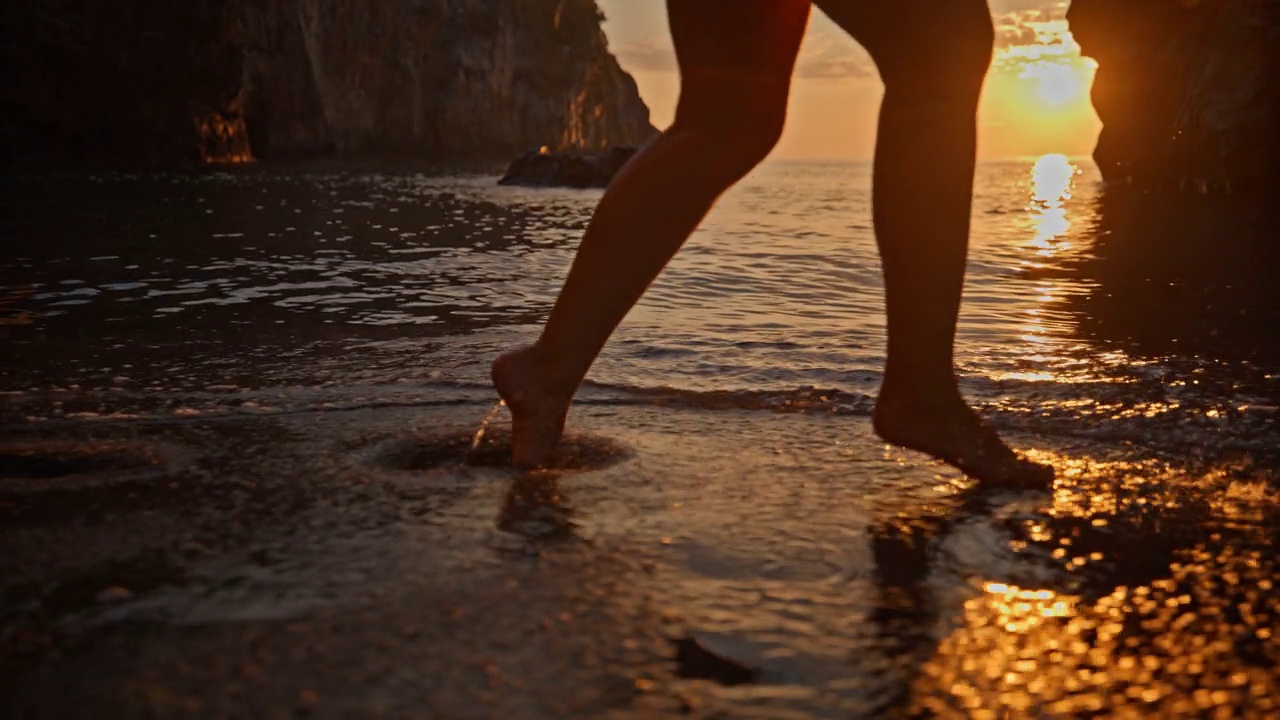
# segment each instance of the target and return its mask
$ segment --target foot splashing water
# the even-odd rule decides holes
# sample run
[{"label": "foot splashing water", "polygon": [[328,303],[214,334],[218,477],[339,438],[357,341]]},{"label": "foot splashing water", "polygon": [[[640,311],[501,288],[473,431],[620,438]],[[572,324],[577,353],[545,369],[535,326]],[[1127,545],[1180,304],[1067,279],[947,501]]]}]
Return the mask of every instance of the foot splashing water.
[{"label": "foot splashing water", "polygon": [[486,415],[482,420],[479,428],[475,433],[472,444],[468,454],[473,454],[478,448],[484,437],[489,425],[501,408],[505,407],[506,403],[505,400],[500,400]]}]

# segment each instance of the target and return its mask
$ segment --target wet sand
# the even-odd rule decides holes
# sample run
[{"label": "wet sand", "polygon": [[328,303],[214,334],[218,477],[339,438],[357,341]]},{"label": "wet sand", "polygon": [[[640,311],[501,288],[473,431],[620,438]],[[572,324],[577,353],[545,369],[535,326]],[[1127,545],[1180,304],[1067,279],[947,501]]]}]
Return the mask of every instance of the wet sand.
[{"label": "wet sand", "polygon": [[[1268,717],[1278,701],[1277,492],[1246,465],[1189,474],[1120,446],[1077,463],[1069,446],[1042,450],[1063,475],[1053,493],[979,492],[955,472],[876,442],[865,417],[585,403],[577,408],[563,470],[523,475],[495,464],[503,451],[502,416],[474,454],[470,439],[489,406],[481,390],[412,407],[233,411],[216,418],[69,423],[6,433],[0,479],[0,562],[6,715],[22,717],[188,717],[818,717],[879,717],[893,714],[1067,716],[1096,712]],[[772,438],[749,447],[725,441],[732,436]]]}]

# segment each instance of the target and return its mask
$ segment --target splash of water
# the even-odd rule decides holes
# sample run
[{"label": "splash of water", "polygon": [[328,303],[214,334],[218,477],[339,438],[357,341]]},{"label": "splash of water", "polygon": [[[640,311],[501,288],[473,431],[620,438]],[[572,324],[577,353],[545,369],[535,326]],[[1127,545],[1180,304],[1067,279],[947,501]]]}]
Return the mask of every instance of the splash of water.
[{"label": "splash of water", "polygon": [[500,400],[486,415],[482,420],[479,428],[475,434],[470,450],[470,452],[474,452],[479,446],[482,441],[490,423],[501,408],[505,407],[505,400]]}]

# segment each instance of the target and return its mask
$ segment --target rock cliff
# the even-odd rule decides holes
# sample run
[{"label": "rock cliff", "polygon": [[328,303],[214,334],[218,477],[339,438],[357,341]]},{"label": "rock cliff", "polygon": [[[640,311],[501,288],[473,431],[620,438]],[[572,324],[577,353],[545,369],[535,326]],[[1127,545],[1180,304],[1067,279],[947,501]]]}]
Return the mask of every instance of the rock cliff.
[{"label": "rock cliff", "polygon": [[1093,90],[1093,103],[1104,125],[1094,156],[1107,179],[1149,187],[1181,187],[1205,191],[1280,186],[1280,54],[1280,3],[1273,0],[1073,0],[1067,16],[1084,53],[1100,62]]},{"label": "rock cliff", "polygon": [[615,145],[638,145],[655,133],[634,82],[609,54],[595,0],[182,0],[127,0],[115,3],[87,3],[74,0],[10,0],[0,11],[5,37],[3,55],[10,72],[2,96],[6,164],[42,162],[162,164],[326,155],[436,159],[508,158],[531,147],[548,146],[551,150],[597,152]]}]

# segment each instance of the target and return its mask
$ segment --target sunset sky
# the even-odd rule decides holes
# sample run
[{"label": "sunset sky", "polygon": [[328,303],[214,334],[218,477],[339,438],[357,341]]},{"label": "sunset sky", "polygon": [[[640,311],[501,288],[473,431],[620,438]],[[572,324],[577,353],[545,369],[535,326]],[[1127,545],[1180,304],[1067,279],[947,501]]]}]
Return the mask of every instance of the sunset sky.
[{"label": "sunset sky", "polygon": [[[990,4],[997,26],[997,51],[980,110],[980,155],[986,158],[1037,156],[1052,153],[1087,155],[1091,152],[1100,126],[1087,97],[1096,63],[1082,56],[1065,23],[1066,0],[992,0]],[[872,154],[876,116],[883,89],[867,53],[816,9],[801,53],[786,132],[774,156],[788,158],[868,159]],[[636,79],[657,127],[666,127],[673,115],[679,84],[667,29],[664,0],[597,0],[608,19],[604,25],[613,51]]]}]

